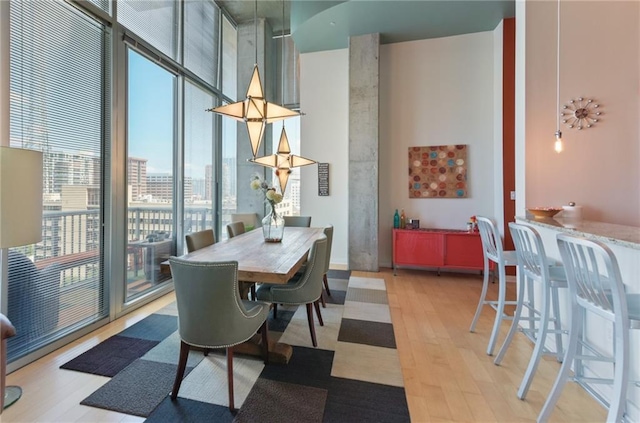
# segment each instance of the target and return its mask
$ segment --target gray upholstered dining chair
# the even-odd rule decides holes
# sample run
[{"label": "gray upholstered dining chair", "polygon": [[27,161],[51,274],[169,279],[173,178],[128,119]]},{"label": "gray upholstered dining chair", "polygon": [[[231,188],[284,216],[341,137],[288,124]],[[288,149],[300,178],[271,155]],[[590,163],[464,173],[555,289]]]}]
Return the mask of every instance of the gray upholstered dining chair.
[{"label": "gray upholstered dining chair", "polygon": [[320,325],[324,325],[322,319],[319,304],[319,299],[322,293],[323,279],[327,247],[327,236],[321,235],[313,244],[309,254],[305,272],[299,277],[294,277],[291,281],[286,284],[261,284],[258,288],[256,293],[258,300],[266,301],[274,303],[274,319],[276,311],[276,303],[291,305],[297,305],[306,304],[307,317],[313,346],[317,348],[317,343],[313,318],[313,307],[314,305]]},{"label": "gray upholstered dining chair", "polygon": [[[324,288],[324,292],[326,292],[327,296],[331,296],[329,288],[328,283],[327,273],[329,269],[332,244],[333,234],[333,225],[329,225],[324,228],[323,232],[327,239],[327,248],[323,279]],[[301,276],[306,270],[306,261],[296,275],[297,276]],[[321,294],[320,301],[323,307],[326,308],[325,298]]]},{"label": "gray upholstered dining chair", "polygon": [[311,223],[311,216],[284,216],[285,224],[285,228],[286,226],[293,227],[310,227]]},{"label": "gray upholstered dining chair", "polygon": [[185,236],[187,248],[187,252],[190,253],[197,250],[213,244],[215,243],[215,237],[213,229],[206,229],[201,231],[192,233]]},{"label": "gray upholstered dining chair", "polygon": [[330,290],[328,284],[328,279],[327,275],[330,265],[330,261],[332,245],[333,233],[333,225],[330,225],[324,228],[324,233],[327,238],[327,249],[325,261],[323,280],[324,285],[324,289],[327,295],[327,296],[331,296]]},{"label": "gray upholstered dining chair", "polygon": [[231,217],[231,222],[243,222],[245,226],[245,231],[249,231],[261,226],[261,222],[259,218],[257,213],[232,213],[230,217]]},{"label": "gray upholstered dining chair", "polygon": [[[230,223],[226,226],[229,239],[239,235],[245,233],[245,225],[243,221],[238,221]],[[245,296],[247,289],[250,291],[252,300],[256,298],[256,290],[254,282],[249,282],[241,281],[240,284],[241,291]]]},{"label": "gray upholstered dining chair", "polygon": [[197,262],[171,257],[169,261],[174,282],[179,324],[178,330],[181,341],[179,361],[171,399],[176,399],[184,375],[189,351],[192,346],[207,349],[226,348],[229,404],[229,409],[234,411],[233,372],[233,347],[250,339],[257,331],[261,332],[264,363],[268,364],[268,333],[267,320],[270,304],[263,302],[243,300],[239,295],[237,275],[238,265],[236,261],[220,262]]},{"label": "gray upholstered dining chair", "polygon": [[226,225],[228,236],[230,238],[232,238],[238,235],[245,233],[245,226],[244,222],[240,221],[236,221]]}]

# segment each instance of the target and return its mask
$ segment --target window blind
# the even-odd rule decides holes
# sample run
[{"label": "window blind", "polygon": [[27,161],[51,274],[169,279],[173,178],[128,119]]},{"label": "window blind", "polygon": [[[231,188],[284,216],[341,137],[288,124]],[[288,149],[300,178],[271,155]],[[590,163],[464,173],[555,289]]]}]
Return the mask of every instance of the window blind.
[{"label": "window blind", "polygon": [[63,336],[88,322],[95,321],[107,315],[102,274],[101,194],[102,190],[102,144],[109,121],[109,68],[104,62],[109,40],[106,27],[64,2],[25,1],[11,3],[10,16],[11,37],[10,46],[10,120],[11,146],[43,151],[43,208],[42,241],[36,244],[10,249],[8,260],[8,317],[16,326],[18,335],[8,340],[8,359],[13,361]]},{"label": "window blind", "polygon": [[117,21],[130,30],[142,39],[172,59],[177,61],[179,57],[178,40],[179,17],[178,8],[178,2],[175,0],[118,0],[117,15]]},{"label": "window blind", "polygon": [[238,52],[237,43],[237,30],[225,16],[222,20],[222,93],[234,101],[238,98],[237,93],[237,56]]},{"label": "window blind", "polygon": [[220,25],[220,9],[211,1],[186,1],[184,5],[184,66],[213,86],[218,87],[218,76]]},{"label": "window blind", "polygon": [[110,14],[111,14],[111,9],[110,4],[111,6],[111,1],[109,0],[89,0],[87,1],[95,5],[104,11]]}]

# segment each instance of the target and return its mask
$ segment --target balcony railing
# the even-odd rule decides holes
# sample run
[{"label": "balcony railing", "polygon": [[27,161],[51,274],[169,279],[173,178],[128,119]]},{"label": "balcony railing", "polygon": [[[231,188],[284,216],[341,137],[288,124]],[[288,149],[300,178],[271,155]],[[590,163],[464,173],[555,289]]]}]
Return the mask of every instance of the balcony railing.
[{"label": "balcony railing", "polygon": [[[54,262],[63,267],[62,285],[64,286],[83,281],[89,278],[96,278],[99,273],[99,254],[101,242],[100,210],[64,211],[43,211],[42,241],[33,246],[21,247],[22,252],[31,257],[38,267],[42,268]],[[167,238],[175,237],[172,205],[152,207],[132,207],[127,210],[127,234],[128,242],[143,241],[163,236]],[[184,216],[184,225],[185,233],[196,232],[213,226],[212,207],[185,207]]]}]

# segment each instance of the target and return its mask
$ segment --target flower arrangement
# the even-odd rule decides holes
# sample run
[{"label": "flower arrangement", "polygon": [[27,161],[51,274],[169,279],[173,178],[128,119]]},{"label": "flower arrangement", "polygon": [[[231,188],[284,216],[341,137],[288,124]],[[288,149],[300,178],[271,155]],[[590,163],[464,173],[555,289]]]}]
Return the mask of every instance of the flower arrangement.
[{"label": "flower arrangement", "polygon": [[260,190],[264,196],[264,201],[271,206],[271,213],[274,217],[277,216],[275,205],[279,203],[283,200],[283,195],[277,192],[275,188],[269,186],[265,180],[261,179],[259,175],[256,174],[251,177],[250,185],[253,190]]}]

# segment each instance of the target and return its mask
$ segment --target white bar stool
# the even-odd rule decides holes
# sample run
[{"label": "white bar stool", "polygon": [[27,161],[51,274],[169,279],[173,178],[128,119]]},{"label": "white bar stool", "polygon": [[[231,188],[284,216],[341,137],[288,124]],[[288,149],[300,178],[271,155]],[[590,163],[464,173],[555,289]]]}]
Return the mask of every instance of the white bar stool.
[{"label": "white bar stool", "polygon": [[[608,404],[607,422],[620,422],[625,414],[626,404],[626,394],[629,382],[629,329],[640,329],[640,294],[626,294],[616,257],[607,246],[599,242],[562,233],[557,235],[558,244],[566,272],[571,302],[571,321],[569,341],[562,366],[550,393],[538,417],[538,422],[547,422],[566,382],[570,379],[582,384],[595,383],[607,383],[613,385],[613,395]],[[613,357],[607,357],[595,353],[582,338],[582,328],[587,311],[612,322],[614,330],[613,349]],[[594,361],[609,362],[613,364],[613,379],[586,378],[583,374],[583,361]],[[572,378],[569,373],[572,363],[577,371]],[[585,348],[590,354],[584,354]]]},{"label": "white bar stool", "polygon": [[[499,332],[500,327],[503,319],[511,319],[511,317],[504,314],[504,305],[515,305],[517,301],[506,301],[506,275],[505,266],[517,266],[517,259],[515,251],[504,251],[501,237],[493,220],[482,216],[477,216],[477,222],[480,233],[483,248],[484,260],[484,275],[482,291],[475,315],[470,328],[470,332],[475,332],[476,325],[484,305],[490,305],[496,312],[493,329],[490,338],[487,350],[487,355],[493,355],[493,353]],[[489,261],[496,262],[499,284],[498,300],[486,300],[490,272]]]},{"label": "white bar stool", "polygon": [[[554,354],[560,363],[563,357],[562,334],[567,332],[562,330],[558,294],[558,288],[568,288],[564,266],[550,266],[539,233],[532,227],[515,223],[509,223],[510,232],[514,241],[520,274],[516,308],[510,330],[493,364],[499,365],[504,357],[521,320],[529,320],[529,328],[519,329],[536,343],[526,371],[517,394],[519,399],[525,398],[543,354]],[[533,295],[533,288],[535,283],[540,283],[542,291],[540,310],[536,308]],[[548,334],[555,334],[556,351],[549,351],[545,346]],[[522,313],[523,309],[528,309],[528,316],[523,318]],[[528,294],[527,302],[524,297],[526,287]],[[549,329],[549,323],[553,323],[553,329]],[[534,322],[538,322],[537,329]]]}]

